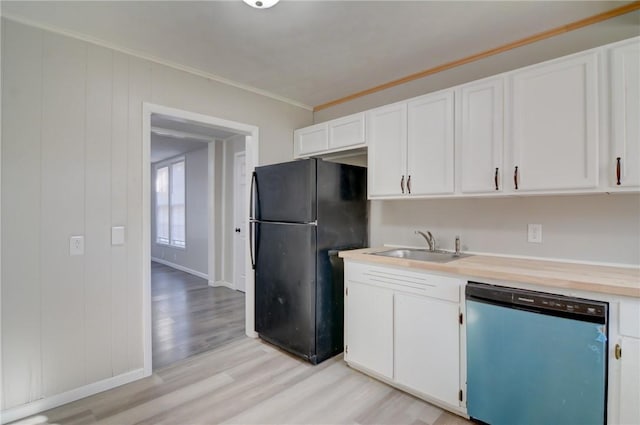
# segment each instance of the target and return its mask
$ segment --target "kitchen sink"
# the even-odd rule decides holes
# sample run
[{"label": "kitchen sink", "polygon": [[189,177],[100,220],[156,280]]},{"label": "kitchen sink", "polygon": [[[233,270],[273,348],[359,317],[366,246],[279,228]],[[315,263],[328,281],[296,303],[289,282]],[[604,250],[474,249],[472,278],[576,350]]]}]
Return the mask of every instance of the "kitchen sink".
[{"label": "kitchen sink", "polygon": [[469,256],[469,254],[457,254],[447,251],[443,251],[437,250],[431,251],[424,249],[406,249],[393,249],[385,251],[372,253],[372,255],[376,255],[389,257],[432,262],[445,263]]}]

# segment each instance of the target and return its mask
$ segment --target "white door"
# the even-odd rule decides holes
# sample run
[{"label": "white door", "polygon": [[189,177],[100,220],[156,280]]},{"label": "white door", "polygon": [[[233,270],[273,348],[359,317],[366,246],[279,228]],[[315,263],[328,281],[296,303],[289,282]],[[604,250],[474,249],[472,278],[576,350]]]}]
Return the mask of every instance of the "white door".
[{"label": "white door", "polygon": [[393,291],[384,288],[348,281],[346,286],[347,294],[345,304],[345,322],[346,326],[345,343],[345,361],[354,363],[389,379],[393,378]]},{"label": "white door", "polygon": [[246,173],[245,152],[235,153],[234,162],[234,258],[234,282],[236,290],[245,292],[246,264],[246,255],[245,251],[246,233],[245,223],[246,219],[246,207],[245,203],[246,185]]},{"label": "white door", "polygon": [[513,155],[510,173],[517,174],[518,191],[535,191],[584,189],[597,187],[598,181],[598,81],[597,75],[598,53],[589,53],[531,67],[512,73],[510,79],[510,96],[511,104],[508,110],[510,114],[510,141],[513,145]]},{"label": "white door", "polygon": [[422,296],[395,293],[395,380],[401,384],[452,405],[458,405],[460,360],[459,341],[458,304]]},{"label": "white door", "polygon": [[407,116],[408,123],[407,138],[407,178],[408,192],[412,195],[421,195],[453,193],[454,189],[454,93],[452,89],[418,98],[408,103]]},{"label": "white door", "polygon": [[640,52],[640,41],[636,39],[629,43],[613,48],[611,52],[612,67],[611,72],[611,80],[612,146],[612,156],[609,169],[611,170],[609,177],[613,187],[635,187],[640,186]]},{"label": "white door", "polygon": [[503,190],[502,178],[504,173],[503,164],[503,91],[504,79],[500,77],[472,83],[462,87],[460,91],[460,100],[456,107],[460,107],[460,131],[459,135],[460,157],[460,192],[465,193],[497,193]]},{"label": "white door", "polygon": [[399,196],[406,193],[406,150],[407,130],[406,116],[407,112],[406,103],[399,103],[371,110],[367,114],[367,124],[369,185],[368,190],[369,197],[378,197]]}]

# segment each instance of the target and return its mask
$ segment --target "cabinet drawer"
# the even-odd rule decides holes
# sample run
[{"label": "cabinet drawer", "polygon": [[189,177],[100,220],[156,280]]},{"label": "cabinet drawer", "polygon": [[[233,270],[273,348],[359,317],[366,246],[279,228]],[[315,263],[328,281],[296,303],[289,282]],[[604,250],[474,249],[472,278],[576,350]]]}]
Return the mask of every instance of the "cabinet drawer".
[{"label": "cabinet drawer", "polygon": [[460,301],[460,286],[464,285],[464,280],[452,277],[443,276],[388,267],[383,267],[360,263],[347,262],[345,269],[345,280],[385,287],[396,290],[427,296],[457,303]]}]

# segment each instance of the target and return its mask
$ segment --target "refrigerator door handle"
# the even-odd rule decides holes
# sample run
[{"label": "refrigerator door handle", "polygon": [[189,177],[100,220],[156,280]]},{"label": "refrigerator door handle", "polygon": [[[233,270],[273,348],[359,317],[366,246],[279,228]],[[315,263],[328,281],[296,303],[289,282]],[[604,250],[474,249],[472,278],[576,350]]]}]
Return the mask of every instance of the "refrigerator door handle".
[{"label": "refrigerator door handle", "polygon": [[250,194],[249,211],[249,215],[251,219],[257,218],[256,217],[254,209],[254,196],[258,197],[255,191],[256,187],[256,173],[254,170],[252,173],[250,188]]},{"label": "refrigerator door handle", "polygon": [[256,268],[254,250],[254,230],[253,230],[255,223],[252,219],[249,224],[249,235],[250,251],[251,265],[253,270],[257,269]]}]

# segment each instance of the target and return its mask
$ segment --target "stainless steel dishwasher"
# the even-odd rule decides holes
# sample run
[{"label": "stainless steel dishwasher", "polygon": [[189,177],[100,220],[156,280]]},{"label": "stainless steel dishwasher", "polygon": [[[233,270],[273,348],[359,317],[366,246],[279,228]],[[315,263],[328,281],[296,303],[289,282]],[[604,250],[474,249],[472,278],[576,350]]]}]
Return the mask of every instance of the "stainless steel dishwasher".
[{"label": "stainless steel dishwasher", "polygon": [[606,423],[607,352],[607,331],[608,307],[607,303],[519,289],[469,282],[466,288],[467,340],[467,411],[473,420],[494,425],[541,424],[581,425]]}]

